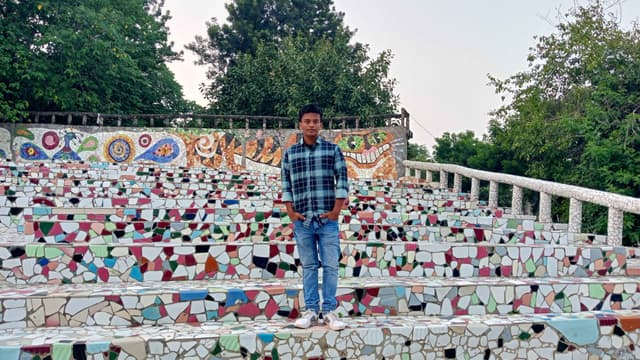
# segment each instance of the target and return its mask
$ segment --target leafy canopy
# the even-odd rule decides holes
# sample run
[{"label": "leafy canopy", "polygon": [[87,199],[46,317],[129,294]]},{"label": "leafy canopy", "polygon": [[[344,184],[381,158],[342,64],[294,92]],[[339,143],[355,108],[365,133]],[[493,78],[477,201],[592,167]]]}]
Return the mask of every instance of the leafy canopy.
[{"label": "leafy canopy", "polygon": [[44,111],[84,111],[122,113],[152,113],[178,111],[185,106],[180,85],[175,80],[165,62],[179,59],[181,55],[172,50],[167,38],[168,34],[167,21],[170,15],[162,13],[162,1],[154,0],[20,0],[9,0],[0,5],[0,95],[0,108],[2,116],[15,120],[24,114],[23,110]]},{"label": "leafy canopy", "polygon": [[[640,197],[640,40],[640,31],[635,23],[629,30],[623,29],[615,16],[607,12],[606,2],[594,1],[588,5],[574,8],[558,26],[556,33],[536,38],[537,42],[530,50],[527,69],[503,80],[490,77],[491,83],[507,103],[492,113],[488,136],[482,141],[473,140],[473,133],[448,134],[437,140],[435,155],[436,161],[457,163],[488,170],[506,172]],[[606,232],[606,208],[585,205],[583,211],[584,231]],[[625,243],[638,243],[640,234],[629,230],[640,225],[639,216],[625,215]],[[556,216],[566,219],[567,200],[558,200],[564,205]]]},{"label": "leafy canopy", "polygon": [[[208,39],[199,37],[187,47],[198,55],[200,63],[209,66],[208,75],[209,83],[203,89],[211,104],[211,110],[218,113],[285,116],[294,117],[301,104],[312,102],[320,103],[328,116],[343,115],[357,115],[365,118],[370,115],[394,112],[399,98],[394,93],[395,80],[388,77],[392,56],[391,51],[384,51],[375,58],[370,58],[367,46],[360,44],[350,44],[352,33],[342,22],[343,14],[336,12],[330,0],[295,1],[291,0],[272,0],[262,1],[236,0],[227,5],[229,15],[227,24],[219,25],[215,19],[209,24]],[[373,121],[362,125],[376,125]]]}]

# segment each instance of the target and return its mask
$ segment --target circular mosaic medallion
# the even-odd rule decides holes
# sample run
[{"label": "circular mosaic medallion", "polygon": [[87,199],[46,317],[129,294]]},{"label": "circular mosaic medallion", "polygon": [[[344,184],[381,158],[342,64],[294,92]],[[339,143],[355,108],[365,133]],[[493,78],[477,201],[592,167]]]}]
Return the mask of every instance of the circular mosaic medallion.
[{"label": "circular mosaic medallion", "polygon": [[145,148],[149,146],[151,142],[151,136],[148,134],[144,134],[140,136],[138,140],[138,144],[142,147]]},{"label": "circular mosaic medallion", "polygon": [[55,149],[59,144],[59,137],[55,131],[48,131],[43,134],[42,139],[42,144],[45,149],[50,150]]},{"label": "circular mosaic medallion", "polygon": [[105,144],[104,155],[107,160],[111,162],[115,162],[119,163],[126,162],[130,162],[134,155],[133,153],[135,150],[133,141],[127,136],[123,135],[117,135],[108,140]]}]

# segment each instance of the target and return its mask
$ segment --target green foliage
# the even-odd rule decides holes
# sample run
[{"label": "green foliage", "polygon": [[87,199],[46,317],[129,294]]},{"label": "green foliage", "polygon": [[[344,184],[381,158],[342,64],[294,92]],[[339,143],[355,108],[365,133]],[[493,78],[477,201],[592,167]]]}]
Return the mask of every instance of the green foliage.
[{"label": "green foliage", "polygon": [[434,146],[434,159],[438,162],[456,164],[473,168],[491,171],[502,172],[503,168],[502,164],[498,161],[501,158],[496,157],[497,148],[488,142],[477,139],[473,131],[469,130],[456,134],[445,132],[441,137],[436,139],[436,143]]},{"label": "green foliage", "polygon": [[116,0],[112,1],[94,0],[9,0],[0,7],[0,83],[0,108],[2,117],[17,120],[23,114],[20,110],[45,111],[85,111],[109,113],[151,113],[181,111],[185,106],[180,86],[164,62],[179,59],[180,54],[174,52],[167,40],[168,29],[166,25],[168,15],[162,13],[162,0]]},{"label": "green foliage", "polygon": [[267,0],[263,1],[247,0],[235,0],[225,5],[229,15],[226,24],[219,24],[214,17],[208,25],[208,38],[196,36],[195,41],[186,47],[200,56],[200,65],[211,65],[208,78],[215,79],[226,70],[228,65],[233,64],[241,54],[255,55],[258,50],[260,44],[280,44],[287,38],[303,37],[313,43],[325,39],[331,40],[337,37],[346,36],[349,40],[353,33],[342,25],[344,14],[336,12],[333,6],[333,0],[315,0],[305,1],[283,0]]},{"label": "green foliage", "polygon": [[330,0],[318,0],[301,2],[288,0],[273,0],[261,2],[238,0],[227,5],[229,12],[228,24],[218,25],[215,21],[210,24],[208,39],[199,38],[187,47],[198,55],[201,63],[209,65],[208,77],[211,82],[204,91],[211,104],[211,110],[216,113],[285,116],[295,118],[300,105],[314,101],[324,108],[326,116],[357,115],[366,120],[360,126],[376,126],[383,122],[366,121],[369,115],[392,113],[397,106],[398,97],[393,93],[396,80],[387,78],[392,57],[391,51],[384,51],[373,59],[368,56],[368,47],[361,44],[350,45],[351,32],[342,23],[342,14],[335,12]]},{"label": "green foliage", "polygon": [[[640,164],[638,160],[640,144],[640,31],[636,26],[627,31],[621,29],[618,20],[606,13],[604,4],[598,1],[575,9],[568,16],[569,20],[557,26],[557,33],[539,37],[528,58],[529,64],[528,70],[512,76],[505,80],[490,79],[499,94],[512,100],[508,104],[496,110],[490,133],[493,145],[513,155],[512,160],[524,164],[523,175],[640,197]],[[584,231],[606,232],[606,208],[585,208],[585,219],[596,219],[591,223],[585,223]],[[637,243],[640,235],[626,231],[625,243]],[[625,228],[640,224],[637,216],[626,216]]]},{"label": "green foliage", "polygon": [[427,162],[431,160],[428,149],[425,145],[421,145],[408,142],[407,147],[407,160],[423,162]]}]

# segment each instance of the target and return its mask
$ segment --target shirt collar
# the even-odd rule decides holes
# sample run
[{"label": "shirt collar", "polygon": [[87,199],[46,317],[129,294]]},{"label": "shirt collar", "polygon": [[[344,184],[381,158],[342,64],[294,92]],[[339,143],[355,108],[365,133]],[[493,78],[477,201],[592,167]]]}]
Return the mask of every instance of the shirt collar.
[{"label": "shirt collar", "polygon": [[316,139],[316,142],[312,145],[307,145],[304,141],[304,137],[301,137],[299,141],[299,144],[306,146],[310,148],[316,148],[314,147],[322,141],[323,141],[322,137],[320,136],[319,135]]}]

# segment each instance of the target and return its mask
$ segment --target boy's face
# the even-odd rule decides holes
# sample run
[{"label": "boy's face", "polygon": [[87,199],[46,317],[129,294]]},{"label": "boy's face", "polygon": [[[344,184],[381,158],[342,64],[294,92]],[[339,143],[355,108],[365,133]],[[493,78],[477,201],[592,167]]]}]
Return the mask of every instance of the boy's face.
[{"label": "boy's face", "polygon": [[305,113],[301,118],[299,124],[301,130],[304,136],[310,137],[314,137],[318,136],[319,132],[322,128],[322,123],[320,114],[316,113]]}]

